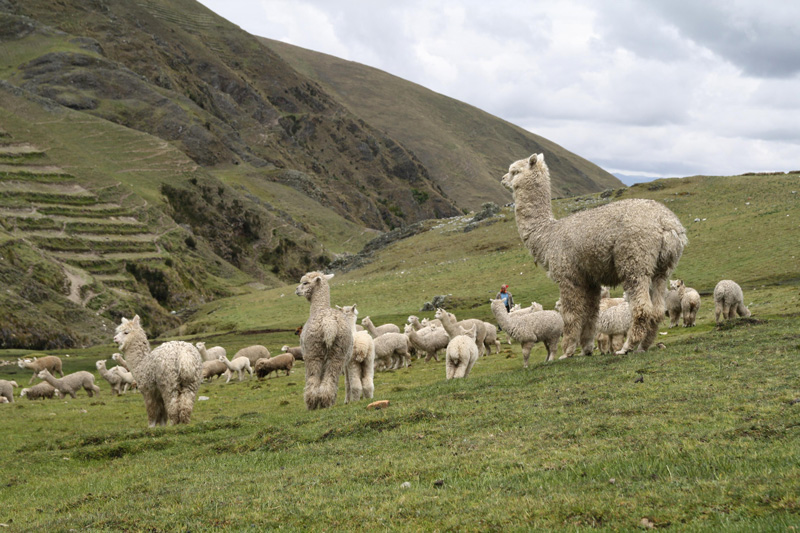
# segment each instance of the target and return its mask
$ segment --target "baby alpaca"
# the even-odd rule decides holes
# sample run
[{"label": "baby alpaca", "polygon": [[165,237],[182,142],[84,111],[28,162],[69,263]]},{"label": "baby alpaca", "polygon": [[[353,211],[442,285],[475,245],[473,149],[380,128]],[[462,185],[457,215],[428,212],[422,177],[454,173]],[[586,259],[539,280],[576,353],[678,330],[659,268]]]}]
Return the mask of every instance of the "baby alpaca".
[{"label": "baby alpaca", "polygon": [[418,330],[414,329],[413,322],[405,325],[405,334],[416,348],[421,352],[426,352],[425,362],[428,362],[432,358],[439,362],[437,353],[439,350],[446,349],[450,339],[445,330],[440,326],[426,326]]},{"label": "baby alpaca", "polygon": [[40,358],[26,359],[18,359],[18,366],[21,368],[27,368],[33,370],[33,375],[29,381],[29,385],[40,371],[46,369],[52,374],[58,373],[63,379],[64,375],[62,369],[62,362],[60,358],[56,356],[45,356]]},{"label": "baby alpaca", "polygon": [[598,207],[578,212],[557,220],[552,215],[549,171],[542,154],[534,154],[527,158],[512,163],[507,174],[502,179],[502,184],[513,191],[517,228],[522,241],[538,263],[547,270],[549,277],[559,285],[564,327],[564,356],[571,357],[577,348],[587,355],[592,353],[602,285],[613,286],[622,285],[628,296],[632,311],[632,323],[620,355],[633,350],[645,351],[651,346],[658,332],[658,325],[663,318],[664,300],[667,280],[676,266],[688,241],[685,230],[676,216],[663,205],[651,200],[634,199],[617,201]]},{"label": "baby alpaca", "polygon": [[478,319],[466,319],[456,323],[455,315],[440,308],[435,313],[436,318],[440,320],[443,327],[451,339],[455,336],[460,334],[456,326],[461,326],[465,331],[474,325],[476,332],[476,336],[475,341],[479,351],[479,355],[483,355],[485,347],[486,330],[485,323]]},{"label": "baby alpaca", "polygon": [[304,392],[306,407],[310,410],[330,407],[336,403],[339,379],[347,359],[353,352],[353,332],[345,317],[339,310],[330,308],[330,288],[328,282],[333,276],[311,271],[303,276],[295,291],[296,295],[305,297],[310,303],[309,318],[302,328],[300,336],[306,371],[306,382]]},{"label": "baby alpaca", "polygon": [[115,372],[113,373],[106,369],[106,360],[98,360],[96,363],[96,367],[99,373],[111,386],[112,396],[119,396],[123,387],[122,378]]},{"label": "baby alpaca", "polygon": [[95,392],[99,394],[100,390],[94,383],[94,376],[90,373],[86,371],[80,371],[67,375],[63,378],[57,379],[51,375],[49,371],[45,369],[38,373],[37,377],[47,382],[60,392],[62,396],[70,395],[74,400],[76,397],[76,392],[82,388],[86,391],[89,397],[93,396]]},{"label": "baby alpaca", "polygon": [[666,306],[670,319],[670,328],[676,326],[678,322],[678,317],[682,314],[684,327],[691,327],[695,326],[697,313],[700,307],[701,300],[698,292],[694,289],[685,286],[683,280],[678,279],[670,282],[670,290],[667,295],[666,302]]},{"label": "baby alpaca", "polygon": [[55,396],[60,398],[60,395],[53,386],[46,382],[42,382],[30,388],[23,388],[20,394],[20,397],[26,397],[30,400],[34,400],[42,398],[46,398],[51,399]]},{"label": "baby alpaca", "polygon": [[201,377],[201,381],[205,381],[207,378],[209,382],[214,378],[226,373],[228,369],[224,362],[217,360],[212,361],[204,361],[202,364]]},{"label": "baby alpaca", "polygon": [[234,372],[238,372],[238,381],[242,382],[244,373],[246,370],[252,377],[253,371],[250,360],[245,356],[241,356],[235,357],[232,362],[224,355],[219,355],[218,360],[227,366],[227,377],[226,384],[229,382]]},{"label": "baby alpaca", "polygon": [[374,367],[376,354],[375,349],[375,342],[368,331],[356,331],[356,324],[358,313],[356,304],[343,307],[342,311],[353,332],[354,338],[352,354],[345,365],[345,403],[358,401],[362,398],[369,399],[373,398],[374,390]]},{"label": "baby alpaca", "polygon": [[202,361],[200,354],[196,347],[186,342],[178,341],[167,342],[152,351],[137,314],[133,319],[129,320],[123,317],[121,323],[116,329],[114,339],[129,365],[145,403],[149,426],[166,425],[168,420],[173,424],[188,423],[192,414],[196,392],[200,384]]},{"label": "baby alpaca", "polygon": [[715,320],[718,325],[720,322],[720,314],[724,320],[735,318],[737,313],[742,317],[748,317],[752,315],[749,310],[744,304],[743,293],[741,287],[735,282],[731,280],[721,280],[716,286],[714,290],[715,312]]},{"label": "baby alpaca", "polygon": [[629,304],[624,301],[616,305],[610,306],[600,311],[598,319],[597,332],[608,337],[608,344],[597,342],[601,353],[608,353],[619,350],[623,344],[624,338],[630,327],[631,319],[631,310]]},{"label": "baby alpaca", "polygon": [[462,378],[466,378],[479,357],[478,347],[476,341],[476,328],[474,324],[470,329],[465,331],[462,326],[456,326],[456,334],[452,336],[446,350],[446,379]]}]

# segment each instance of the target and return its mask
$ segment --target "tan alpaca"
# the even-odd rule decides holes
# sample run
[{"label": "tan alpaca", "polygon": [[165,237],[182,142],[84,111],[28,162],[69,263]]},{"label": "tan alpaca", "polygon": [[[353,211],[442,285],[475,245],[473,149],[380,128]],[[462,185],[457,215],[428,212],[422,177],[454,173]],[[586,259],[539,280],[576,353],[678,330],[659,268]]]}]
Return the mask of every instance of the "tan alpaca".
[{"label": "tan alpaca", "polygon": [[512,163],[507,174],[502,179],[502,184],[514,192],[516,222],[520,237],[538,263],[548,271],[548,276],[559,285],[561,306],[564,323],[564,356],[571,356],[579,345],[586,356],[592,353],[602,285],[613,286],[622,285],[628,296],[632,312],[632,323],[624,345],[618,353],[623,354],[635,349],[645,351],[655,339],[659,322],[664,318],[664,298],[667,280],[676,266],[688,241],[685,230],[676,216],[663,205],[651,200],[624,200],[576,213],[556,221],[552,215],[549,171],[542,154],[534,154],[528,158]]},{"label": "tan alpaca", "polygon": [[330,288],[328,282],[334,275],[326,275],[319,272],[310,272],[303,276],[295,291],[296,295],[305,297],[310,303],[309,318],[303,326],[300,336],[306,371],[306,382],[304,392],[304,398],[307,409],[327,408],[335,404],[338,390],[338,382],[346,361],[353,351],[353,332],[342,311],[330,307]]},{"label": "tan alpaca", "polygon": [[348,360],[345,367],[345,402],[358,401],[362,398],[369,399],[373,398],[374,388],[375,342],[369,331],[356,331],[356,324],[358,313],[356,304],[341,308],[353,332],[354,340],[352,355]]}]

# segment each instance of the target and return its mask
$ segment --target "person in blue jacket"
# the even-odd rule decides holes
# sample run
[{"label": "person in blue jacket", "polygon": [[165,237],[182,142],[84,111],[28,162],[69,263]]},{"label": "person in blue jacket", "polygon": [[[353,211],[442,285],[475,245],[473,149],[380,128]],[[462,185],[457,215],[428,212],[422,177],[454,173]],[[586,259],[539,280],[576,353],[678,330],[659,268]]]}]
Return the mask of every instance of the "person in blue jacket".
[{"label": "person in blue jacket", "polygon": [[508,292],[508,285],[502,285],[500,292],[499,291],[494,299],[502,299],[505,306],[509,313],[514,305],[512,293]]}]

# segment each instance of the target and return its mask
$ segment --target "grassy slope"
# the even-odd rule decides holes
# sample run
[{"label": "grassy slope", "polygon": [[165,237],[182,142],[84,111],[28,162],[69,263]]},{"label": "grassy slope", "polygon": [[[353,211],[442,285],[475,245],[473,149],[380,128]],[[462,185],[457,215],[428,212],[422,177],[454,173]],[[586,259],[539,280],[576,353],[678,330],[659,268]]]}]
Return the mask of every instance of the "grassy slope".
[{"label": "grassy slope", "polygon": [[550,141],[473,107],[377,69],[269,39],[261,40],[300,72],[318,81],[348,107],[350,111],[387,132],[408,146],[431,171],[432,176],[452,198],[462,205],[477,209],[484,202],[506,203],[509,195],[495,179],[502,175],[510,162],[536,151],[547,151],[555,181],[553,193],[557,195],[583,194],[603,188],[621,187],[621,183],[613,176],[590,162]]},{"label": "grassy slope", "polygon": [[[800,526],[800,433],[800,408],[795,359],[798,352],[798,262],[794,259],[800,218],[797,176],[670,179],[626,190],[623,195],[664,200],[690,230],[690,242],[676,274],[706,295],[719,278],[739,280],[758,324],[740,320],[720,329],[713,326],[713,303],[705,296],[696,329],[662,330],[666,348],[639,355],[580,358],[545,365],[543,347],[534,348],[532,368],[522,371],[519,345],[503,345],[503,353],[480,360],[468,381],[445,382],[443,363],[416,363],[407,370],[377,374],[376,398],[393,402],[388,411],[374,412],[342,404],[323,412],[305,412],[302,402],[303,365],[299,362],[292,376],[258,382],[202,385],[200,393],[211,399],[197,403],[192,425],[147,431],[139,395],[110,399],[105,382],[101,398],[6,404],[0,470],[5,473],[0,521],[20,530],[45,528],[152,529],[235,527],[449,529],[465,530],[596,527],[633,530],[645,519],[657,526],[683,530],[780,530]],[[398,322],[435,294],[453,292],[459,316],[487,316],[484,300],[505,280],[521,303],[535,298],[550,307],[558,294],[521,248],[510,211],[497,223],[466,233],[452,230],[463,223],[457,220],[387,248],[368,267],[334,278],[333,303],[358,303],[363,314]],[[245,335],[243,330],[208,339],[232,349],[259,342],[273,349],[297,341],[290,331],[307,316],[307,306],[289,287],[211,303],[193,326],[207,332],[224,327],[284,329]],[[112,353],[112,347],[96,347],[65,360],[67,370],[92,369],[94,360]],[[557,214],[602,201],[593,197],[558,202]],[[29,372],[0,366],[0,378],[27,382]]]}]

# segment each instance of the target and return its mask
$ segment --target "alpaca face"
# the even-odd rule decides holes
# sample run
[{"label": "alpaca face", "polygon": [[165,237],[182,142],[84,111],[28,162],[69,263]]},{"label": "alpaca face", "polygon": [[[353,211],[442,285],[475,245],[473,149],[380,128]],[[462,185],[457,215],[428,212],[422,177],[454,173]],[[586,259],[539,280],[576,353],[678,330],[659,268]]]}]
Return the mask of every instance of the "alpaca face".
[{"label": "alpaca face", "polygon": [[299,296],[304,296],[306,299],[310,300],[313,293],[316,289],[321,286],[334,276],[333,274],[327,275],[317,272],[311,272],[306,274],[301,278],[300,283],[294,293]]},{"label": "alpaca face", "polygon": [[131,336],[136,330],[140,330],[141,328],[138,314],[133,319],[129,320],[123,317],[120,325],[116,329],[113,341],[118,344],[120,350],[124,350]]},{"label": "alpaca face", "polygon": [[516,161],[510,165],[508,173],[504,175],[500,183],[507,188],[513,191],[516,185],[517,178],[527,173],[538,169],[542,170],[545,166],[543,154],[532,154],[529,158]]},{"label": "alpaca face", "polygon": [[677,280],[671,280],[670,283],[670,290],[676,290],[683,286],[683,281],[679,279]]},{"label": "alpaca face", "polygon": [[100,360],[96,362],[96,367],[99,371],[102,367],[102,369],[105,369],[106,365],[106,363],[104,360]]}]

